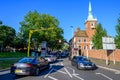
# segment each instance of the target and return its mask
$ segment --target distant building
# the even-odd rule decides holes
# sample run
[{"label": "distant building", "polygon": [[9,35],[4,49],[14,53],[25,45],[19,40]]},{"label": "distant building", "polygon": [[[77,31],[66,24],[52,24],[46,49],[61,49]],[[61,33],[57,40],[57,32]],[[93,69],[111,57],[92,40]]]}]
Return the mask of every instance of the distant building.
[{"label": "distant building", "polygon": [[84,24],[85,24],[85,30],[81,30],[79,26],[76,31],[75,30],[73,38],[69,41],[71,49],[72,54],[70,55],[73,56],[78,55],[82,55],[84,50],[91,49],[93,48],[92,39],[92,38],[95,33],[95,27],[97,23],[97,19],[93,17],[92,12],[91,2],[89,2],[88,17]]}]

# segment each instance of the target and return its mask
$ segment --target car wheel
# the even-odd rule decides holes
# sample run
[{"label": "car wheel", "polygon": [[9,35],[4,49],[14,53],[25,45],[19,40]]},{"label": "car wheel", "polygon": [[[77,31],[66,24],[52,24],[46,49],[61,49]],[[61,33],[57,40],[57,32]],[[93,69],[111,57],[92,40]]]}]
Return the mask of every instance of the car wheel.
[{"label": "car wheel", "polygon": [[78,66],[77,64],[77,69],[80,70],[79,64]]},{"label": "car wheel", "polygon": [[35,71],[35,76],[38,76],[40,71],[39,72],[39,68],[36,68]]}]

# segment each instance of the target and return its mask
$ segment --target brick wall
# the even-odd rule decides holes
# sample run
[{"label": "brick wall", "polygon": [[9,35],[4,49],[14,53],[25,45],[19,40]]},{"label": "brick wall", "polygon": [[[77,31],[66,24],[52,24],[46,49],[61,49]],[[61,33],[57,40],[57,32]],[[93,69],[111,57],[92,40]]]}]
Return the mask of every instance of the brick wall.
[{"label": "brick wall", "polygon": [[[111,50],[108,51],[104,50],[88,50],[88,57],[100,59],[102,59],[106,60],[106,56],[107,56],[109,60],[113,61],[115,58],[115,61],[119,61],[120,63],[120,49],[117,49],[113,51]],[[87,50],[84,50],[83,53],[84,56],[87,56]]]}]

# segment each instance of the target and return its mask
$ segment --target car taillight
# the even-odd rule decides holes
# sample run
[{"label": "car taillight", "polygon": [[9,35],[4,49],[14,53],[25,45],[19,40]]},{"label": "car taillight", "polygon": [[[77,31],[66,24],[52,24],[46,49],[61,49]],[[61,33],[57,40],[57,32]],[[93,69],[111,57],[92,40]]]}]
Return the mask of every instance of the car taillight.
[{"label": "car taillight", "polygon": [[33,66],[31,65],[33,64],[27,64],[24,66],[29,67]]}]

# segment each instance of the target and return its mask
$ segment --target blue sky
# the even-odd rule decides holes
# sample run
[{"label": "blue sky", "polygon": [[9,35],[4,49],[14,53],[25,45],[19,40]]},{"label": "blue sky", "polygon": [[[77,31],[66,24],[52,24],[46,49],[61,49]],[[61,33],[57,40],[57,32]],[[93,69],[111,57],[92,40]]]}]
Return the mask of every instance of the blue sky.
[{"label": "blue sky", "polygon": [[73,26],[73,30],[75,31],[77,27],[79,27],[83,30],[85,29],[85,25],[84,25],[86,18],[87,20],[88,14],[88,5],[89,1],[91,1],[92,7],[93,16],[97,18],[99,23],[101,23],[104,29],[105,28],[107,31],[108,35],[113,36],[117,35],[116,34],[115,25],[116,27],[118,17],[119,17],[120,10],[119,3],[120,5],[120,0],[1,0],[0,5],[0,20],[4,21],[3,22],[3,24],[13,27],[16,31],[17,32],[19,32],[20,25],[19,22],[23,21],[25,15],[30,11],[32,11],[37,10],[39,13],[44,14],[49,14],[52,16],[54,16],[59,20],[60,24],[59,26],[64,30],[64,38],[68,41],[71,39],[72,35],[72,28],[69,26]]}]

